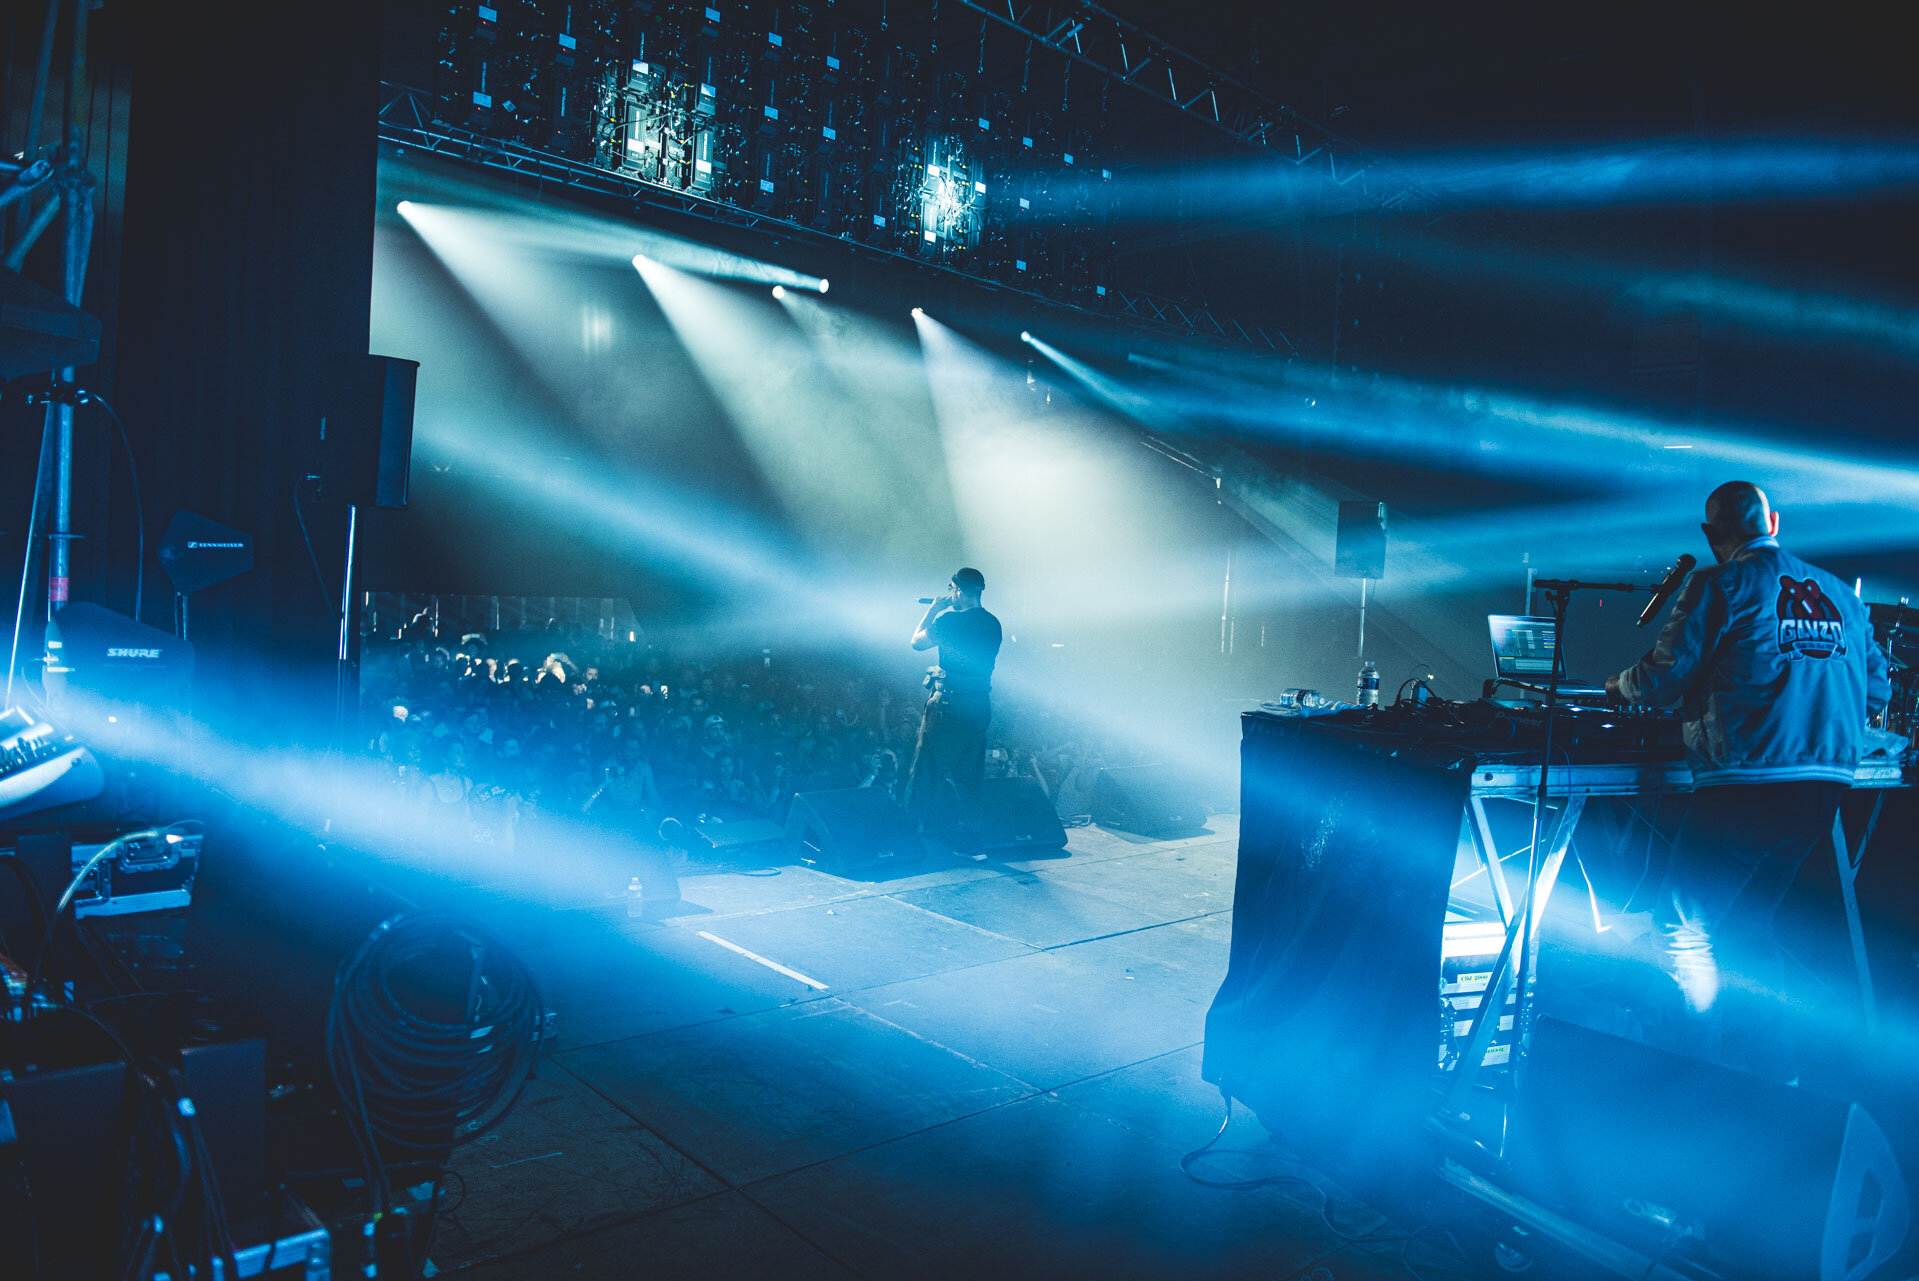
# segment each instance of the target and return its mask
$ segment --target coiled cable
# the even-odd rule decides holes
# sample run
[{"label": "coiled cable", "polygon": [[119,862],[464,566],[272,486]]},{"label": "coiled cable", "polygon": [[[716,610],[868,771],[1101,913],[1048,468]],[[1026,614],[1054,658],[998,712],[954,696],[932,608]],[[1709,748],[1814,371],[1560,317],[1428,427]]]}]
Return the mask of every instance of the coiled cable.
[{"label": "coiled cable", "polygon": [[[441,1152],[470,1141],[500,1121],[515,1104],[534,1065],[543,1011],[534,977],[510,950],[487,932],[443,913],[403,913],[379,924],[337,970],[327,1032],[329,1067],[365,1164],[375,1214],[388,1208],[382,1147]],[[462,990],[456,998],[447,996],[456,978]]]}]

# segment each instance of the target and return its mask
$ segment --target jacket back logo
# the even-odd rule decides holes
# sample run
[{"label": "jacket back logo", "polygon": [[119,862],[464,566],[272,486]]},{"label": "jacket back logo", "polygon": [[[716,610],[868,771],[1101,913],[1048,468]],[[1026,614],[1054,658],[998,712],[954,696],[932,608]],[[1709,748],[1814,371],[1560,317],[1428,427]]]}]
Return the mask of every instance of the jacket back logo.
[{"label": "jacket back logo", "polygon": [[1847,649],[1841,612],[1813,579],[1797,580],[1782,574],[1776,604],[1779,649],[1788,660],[1807,658],[1821,660],[1844,655]]}]

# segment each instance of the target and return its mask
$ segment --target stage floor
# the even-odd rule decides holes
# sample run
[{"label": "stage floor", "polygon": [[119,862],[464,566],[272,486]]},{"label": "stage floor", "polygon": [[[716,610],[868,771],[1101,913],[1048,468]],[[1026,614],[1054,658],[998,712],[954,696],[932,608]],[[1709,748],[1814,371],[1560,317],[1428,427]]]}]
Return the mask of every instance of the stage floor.
[{"label": "stage floor", "polygon": [[[563,1277],[1256,1277],[1266,1281],[1402,1277],[1400,1232],[1323,1178],[1331,1220],[1360,1243],[1341,1240],[1321,1215],[1319,1193],[1303,1182],[1238,1192],[1201,1187],[1178,1170],[1179,1155],[1206,1142],[1223,1117],[1220,1095],[1198,1077],[1204,1015],[1227,965],[1238,821],[1220,815],[1203,835],[1159,843],[1095,828],[1074,829],[1064,856],[1013,861],[936,860],[915,876],[869,884],[790,866],[773,875],[689,871],[674,916],[632,920],[615,894],[592,904],[533,909],[471,896],[465,908],[501,931],[533,967],[558,1018],[558,1041],[508,1121],[456,1155],[431,1261],[479,1281]],[[1303,1170],[1242,1113],[1223,1146],[1247,1150],[1203,1165],[1215,1179]],[[1415,1240],[1412,1261],[1439,1270],[1456,1257]]]}]

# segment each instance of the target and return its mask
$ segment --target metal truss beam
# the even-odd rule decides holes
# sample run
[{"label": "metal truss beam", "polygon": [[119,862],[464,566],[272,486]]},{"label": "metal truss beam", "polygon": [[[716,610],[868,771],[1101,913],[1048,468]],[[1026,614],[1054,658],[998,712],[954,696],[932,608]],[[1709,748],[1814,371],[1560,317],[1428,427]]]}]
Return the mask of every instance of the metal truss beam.
[{"label": "metal truss beam", "polygon": [[1213,128],[1303,169],[1312,167],[1355,202],[1388,211],[1431,213],[1437,203],[1436,195],[1394,172],[1388,163],[1244,83],[1093,3],[1033,4],[1018,9],[1013,0],[958,0],[959,4],[1199,120]]},{"label": "metal truss beam", "polygon": [[1109,288],[1108,308],[1094,308],[1058,299],[945,265],[923,261],[892,249],[852,241],[814,227],[521,145],[434,122],[432,96],[422,91],[383,83],[377,136],[386,143],[621,201],[636,206],[663,210],[733,228],[767,232],[893,259],[925,271],[943,274],[1036,304],[1213,342],[1247,346],[1263,351],[1292,353],[1292,346],[1282,333],[1218,318],[1207,308],[1121,287]]}]

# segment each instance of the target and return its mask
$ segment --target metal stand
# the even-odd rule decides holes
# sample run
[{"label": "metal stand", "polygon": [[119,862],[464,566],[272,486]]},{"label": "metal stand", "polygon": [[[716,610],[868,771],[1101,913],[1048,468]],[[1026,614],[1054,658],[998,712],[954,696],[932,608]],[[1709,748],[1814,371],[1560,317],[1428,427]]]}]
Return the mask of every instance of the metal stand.
[{"label": "metal stand", "polygon": [[1447,1104],[1455,1112],[1465,1111],[1499,1022],[1509,993],[1515,996],[1511,1066],[1516,1073],[1522,1061],[1532,1007],[1528,986],[1536,969],[1539,935],[1545,903],[1549,900],[1585,806],[1585,795],[1568,795],[1551,829],[1547,853],[1539,859],[1537,833],[1530,854],[1524,899],[1515,905],[1481,797],[1471,798],[1473,844],[1493,886],[1496,904],[1506,927],[1505,938],[1468,1032],[1466,1049],[1456,1068]]},{"label": "metal stand", "polygon": [[1361,577],[1358,644],[1356,657],[1363,660],[1364,656],[1365,632],[1368,598],[1368,585],[1371,580],[1365,577]]},{"label": "metal stand", "polygon": [[[1547,593],[1553,607],[1553,654],[1548,681],[1548,695],[1544,713],[1542,766],[1534,804],[1529,862],[1528,889],[1523,910],[1525,947],[1520,948],[1516,991],[1522,996],[1516,1018],[1515,1035],[1516,1050],[1525,1044],[1524,1031],[1518,1020],[1530,1020],[1530,1003],[1523,998],[1537,959],[1537,936],[1538,888],[1541,870],[1540,845],[1543,818],[1549,794],[1558,688],[1563,674],[1563,629],[1571,595],[1576,590],[1605,590],[1629,593],[1638,589],[1633,584],[1585,584],[1576,580],[1535,580],[1534,587]],[[1552,878],[1556,877],[1565,846],[1560,843],[1547,860]],[[1513,1060],[1515,1079],[1523,1070],[1523,1055],[1515,1053]],[[1572,828],[1564,826],[1564,815],[1561,822],[1568,843]],[[1573,809],[1574,801],[1568,800],[1567,811]]]},{"label": "metal stand", "polygon": [[[82,298],[91,245],[95,181],[86,169],[79,122],[87,97],[86,62],[89,0],[72,0],[71,50],[57,163],[48,168],[34,155],[45,108],[57,24],[67,0],[48,0],[29,109],[24,162],[4,203],[21,204],[14,217],[17,234],[10,238],[4,260],[7,268],[18,272],[35,244],[59,213],[66,215],[62,248],[62,285],[64,301],[78,307]],[[70,392],[76,381],[75,366],[63,366],[55,372],[56,393],[49,398],[47,413],[54,444],[54,478],[46,600],[49,616],[70,598],[70,553],[72,505],[74,402],[71,394],[59,394],[59,388]],[[46,180],[54,193],[37,211],[31,211],[33,188]]]},{"label": "metal stand", "polygon": [[1876,794],[1864,829],[1855,845],[1849,842],[1844,827],[1843,807],[1835,814],[1832,838],[1852,949],[1865,1028],[1868,1036],[1875,1036],[1878,1030],[1876,1000],[1856,892],[1856,882],[1884,805],[1886,794],[1882,790]]},{"label": "metal stand", "polygon": [[357,543],[357,505],[348,505],[345,547],[345,562],[339,607],[336,670],[335,743],[343,751],[348,745],[348,734],[358,703],[357,674],[354,670],[352,645],[353,599]]},{"label": "metal stand", "polygon": [[1552,758],[1558,689],[1562,675],[1563,627],[1572,592],[1578,590],[1637,591],[1637,585],[1542,579],[1532,585],[1548,594],[1553,608],[1553,653],[1549,670],[1544,718],[1542,760],[1534,793],[1525,895],[1515,910],[1483,808],[1474,797],[1474,844],[1492,882],[1506,928],[1506,939],[1472,1023],[1465,1057],[1457,1070],[1449,1101],[1453,1110],[1463,1110],[1499,1022],[1508,990],[1515,994],[1513,1049],[1510,1061],[1514,1081],[1523,1070],[1523,1051],[1528,1038],[1531,1010],[1528,987],[1537,964],[1538,933],[1545,900],[1552,891],[1584,805],[1584,796],[1568,796],[1550,835],[1550,847],[1542,857],[1542,840],[1552,780]]}]

